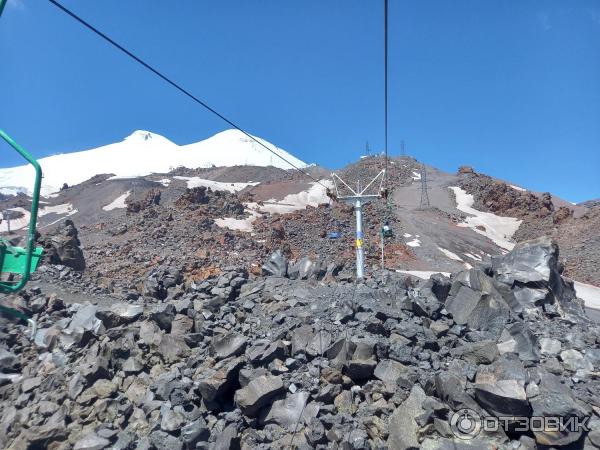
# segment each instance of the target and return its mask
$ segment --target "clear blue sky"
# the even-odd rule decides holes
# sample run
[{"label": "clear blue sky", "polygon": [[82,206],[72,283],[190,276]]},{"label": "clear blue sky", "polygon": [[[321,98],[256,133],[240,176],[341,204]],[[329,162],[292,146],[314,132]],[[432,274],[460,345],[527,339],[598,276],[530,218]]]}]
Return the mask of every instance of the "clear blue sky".
[{"label": "clear blue sky", "polygon": [[[600,196],[600,3],[596,0],[430,0],[390,0],[390,153],[398,154],[401,139],[405,139],[408,153],[443,170],[454,171],[461,163],[536,190],[549,191],[575,202]],[[374,150],[383,148],[383,1],[350,0],[252,1],[64,0],[64,4],[159,68],[251,132],[287,149],[303,160],[334,168],[358,158],[367,139]],[[121,140],[136,128],[157,132],[180,144],[198,141],[228,127],[112,48],[44,0],[10,0],[0,23],[1,93],[0,126],[37,156],[84,149]],[[0,166],[5,167],[20,163],[2,144]]]}]

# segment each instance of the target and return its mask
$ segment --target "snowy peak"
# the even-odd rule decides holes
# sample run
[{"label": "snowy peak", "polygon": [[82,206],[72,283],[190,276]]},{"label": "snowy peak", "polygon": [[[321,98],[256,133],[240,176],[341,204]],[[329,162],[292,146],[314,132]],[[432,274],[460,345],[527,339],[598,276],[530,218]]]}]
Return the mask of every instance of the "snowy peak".
[{"label": "snowy peak", "polygon": [[[153,133],[143,130],[136,130],[131,134],[124,139],[124,141],[147,141],[153,139],[154,137]],[[160,138],[165,139],[164,137],[157,135]]]},{"label": "snowy peak", "polygon": [[[160,135],[144,130],[136,130],[122,141],[88,150],[50,156],[39,160],[43,170],[42,195],[46,196],[59,190],[63,184],[74,185],[82,182],[100,173],[112,173],[119,177],[131,177],[144,176],[153,173],[166,173],[177,167],[198,168],[217,166],[235,166],[239,165],[272,166],[287,170],[293,168],[278,155],[298,167],[305,167],[307,164],[265,140],[255,138],[264,145],[259,144],[238,130],[225,130],[203,141],[181,146]],[[33,182],[32,169],[28,166],[0,169],[0,193],[7,188],[23,190],[30,193]]]},{"label": "snowy peak", "polygon": [[[259,166],[272,166],[284,169],[293,169],[283,158],[297,167],[306,167],[307,164],[269,142],[258,137],[251,136],[263,145],[261,145],[239,130],[231,129],[219,133],[206,140],[181,147],[187,151],[203,153],[211,161],[214,166],[252,165]],[[219,151],[208,155],[207,153],[214,152],[215,149],[220,149]]]}]

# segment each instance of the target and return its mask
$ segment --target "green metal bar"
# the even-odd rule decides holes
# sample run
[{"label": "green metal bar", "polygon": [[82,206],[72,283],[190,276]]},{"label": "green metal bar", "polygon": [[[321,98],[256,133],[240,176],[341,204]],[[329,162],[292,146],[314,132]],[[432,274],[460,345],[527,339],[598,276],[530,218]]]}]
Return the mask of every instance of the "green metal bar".
[{"label": "green metal bar", "polygon": [[7,1],[8,0],[0,0],[0,16],[1,16]]},{"label": "green metal bar", "polygon": [[0,136],[34,167],[36,173],[32,198],[31,214],[30,218],[26,249],[27,253],[26,259],[25,270],[17,284],[13,286],[2,286],[2,290],[10,292],[16,292],[23,288],[30,278],[31,262],[35,244],[35,236],[37,221],[42,174],[42,170],[38,162],[24,149],[17,144],[13,139],[0,129]]}]

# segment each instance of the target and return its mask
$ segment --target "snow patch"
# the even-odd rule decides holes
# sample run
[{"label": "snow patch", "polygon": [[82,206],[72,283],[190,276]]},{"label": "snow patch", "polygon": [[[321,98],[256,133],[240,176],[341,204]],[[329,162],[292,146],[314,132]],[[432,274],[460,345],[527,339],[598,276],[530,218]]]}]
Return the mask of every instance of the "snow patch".
[{"label": "snow patch", "polygon": [[249,186],[254,186],[259,183],[230,183],[214,181],[200,178],[201,177],[193,177],[175,176],[174,179],[182,180],[187,182],[187,187],[191,189],[192,188],[204,186],[205,187],[210,188],[215,191],[226,191],[234,193],[239,191]]},{"label": "snow patch", "polygon": [[0,194],[14,196],[18,195],[20,193],[27,193],[27,189],[26,189],[22,187],[1,187],[0,190]]},{"label": "snow patch", "polygon": [[406,238],[410,238],[412,235],[408,233],[404,233],[403,237]]},{"label": "snow patch", "polygon": [[411,241],[410,241],[405,244],[411,247],[420,247],[421,245],[421,241],[417,238],[416,238]]},{"label": "snow patch", "polygon": [[[47,206],[38,210],[38,218],[50,214],[55,214],[63,216],[53,222],[44,226],[45,227],[56,223],[66,217],[76,214],[78,210],[73,208],[73,204],[67,203],[68,204],[63,204],[51,206]],[[29,210],[20,207],[16,208],[10,208],[9,211],[22,212],[23,216],[19,218],[10,220],[10,231],[16,231],[28,227],[31,215]],[[0,232],[8,232],[8,223],[5,219],[0,224]]]},{"label": "snow patch", "polygon": [[[30,215],[29,211],[21,207],[15,208],[9,208],[8,211],[13,211],[18,212],[23,214],[23,216],[18,218],[12,219],[10,221],[10,230],[13,231],[21,229],[27,227],[29,223]],[[3,219],[0,225],[0,232],[8,232],[8,221],[4,219],[3,213],[0,213]]]},{"label": "snow patch", "polygon": [[62,215],[73,215],[78,211],[73,209],[73,205],[69,203],[65,203],[67,204],[63,204],[52,206],[47,206],[43,208],[38,211],[38,216],[43,216],[52,213]]},{"label": "snow patch", "polygon": [[171,181],[171,179],[166,178],[158,181],[160,183],[164,186],[167,187],[170,185]]},{"label": "snow patch", "polygon": [[576,293],[577,297],[583,300],[586,307],[596,309],[600,309],[600,287],[579,282],[574,281],[574,286]]},{"label": "snow patch", "polygon": [[215,219],[215,224],[220,227],[238,231],[249,232],[253,231],[253,223],[257,216],[252,216],[245,219],[227,218],[223,218]]},{"label": "snow patch", "polygon": [[412,179],[416,181],[421,180],[421,174],[419,172],[413,171],[412,174],[413,174]]},{"label": "snow patch", "polygon": [[[459,187],[449,187],[454,191],[457,203],[457,209],[472,216],[467,217],[465,222],[457,225],[471,228],[476,232],[487,237],[500,247],[506,250],[512,250],[515,244],[510,240],[519,227],[522,221],[515,218],[498,216],[492,213],[479,211],[473,208],[474,200],[473,195],[467,193]],[[483,227],[483,230],[476,227]]]},{"label": "snow patch", "polygon": [[[137,131],[122,141],[93,149],[70,153],[53,155],[39,160],[44,172],[41,192],[44,197],[59,190],[64,182],[71,186],[81,183],[100,173],[112,173],[119,177],[135,177],[144,176],[154,173],[166,173],[180,166],[191,168],[204,168],[216,166],[235,166],[239,165],[274,166],[287,170],[291,169],[290,165],[272,153],[268,149],[281,156],[298,167],[307,167],[306,163],[296,158],[287,152],[260,138],[255,138],[267,147],[265,148],[238,130],[226,130],[198,143],[180,146],[162,136],[145,131]],[[31,165],[0,169],[0,186],[26,190],[29,195],[35,174]]]},{"label": "snow patch", "polygon": [[527,190],[521,187],[514,185],[508,185],[512,188],[518,191],[522,192],[526,192]]},{"label": "snow patch", "polygon": [[480,262],[482,261],[482,257],[479,255],[477,255],[469,253],[464,253],[464,255],[471,259],[475,260],[476,261]]},{"label": "snow patch", "polygon": [[129,196],[131,193],[131,191],[127,191],[127,192],[123,194],[118,197],[112,202],[109,204],[102,207],[103,211],[110,211],[115,209],[126,208],[126,200]]},{"label": "snow patch", "polygon": [[461,258],[456,254],[446,249],[439,247],[438,246],[438,250],[439,250],[443,253],[449,258],[456,261],[460,261],[463,262],[462,258]]},{"label": "snow patch", "polygon": [[401,270],[396,270],[396,272],[410,275],[415,276],[422,279],[428,279],[434,274],[440,273],[441,274],[446,277],[450,277],[450,273],[448,272],[431,271]]},{"label": "snow patch", "polygon": [[318,183],[314,181],[309,189],[296,194],[290,194],[280,200],[272,199],[263,202],[263,205],[252,204],[257,209],[264,212],[284,214],[303,209],[309,206],[315,207],[323,203],[327,203],[329,199],[326,194],[326,188],[333,188],[333,181],[324,179]]}]

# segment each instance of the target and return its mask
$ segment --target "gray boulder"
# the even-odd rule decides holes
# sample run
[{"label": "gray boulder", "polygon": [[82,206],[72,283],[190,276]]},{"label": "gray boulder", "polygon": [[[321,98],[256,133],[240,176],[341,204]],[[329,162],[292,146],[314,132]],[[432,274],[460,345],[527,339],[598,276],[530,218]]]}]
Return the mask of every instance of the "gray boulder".
[{"label": "gray boulder", "polygon": [[245,387],[236,391],[234,399],[236,404],[240,407],[245,415],[252,417],[256,416],[260,409],[270,403],[276,395],[284,391],[283,381],[280,377],[263,375],[253,380]]},{"label": "gray boulder", "polygon": [[408,368],[402,364],[396,361],[388,359],[384,359],[378,363],[374,370],[374,376],[378,379],[384,382],[388,388],[395,390],[397,387],[397,382],[399,378],[409,372]]},{"label": "gray boulder", "polygon": [[480,366],[476,376],[474,388],[476,399],[484,409],[497,416],[528,416],[532,413],[525,390],[525,386],[530,380],[527,372],[516,355],[509,354],[500,358],[488,366]]},{"label": "gray boulder", "polygon": [[168,295],[168,290],[182,282],[182,276],[180,271],[171,267],[161,267],[151,270],[144,283],[143,294],[160,300],[166,299]]},{"label": "gray boulder", "polygon": [[308,392],[299,392],[295,394],[288,394],[285,399],[274,401],[265,413],[261,419],[262,424],[274,423],[291,431],[296,427],[298,423],[309,423],[309,421],[317,416],[320,407],[315,403],[307,404],[309,396]]},{"label": "gray boulder", "polygon": [[11,370],[18,364],[18,357],[12,353],[7,351],[3,348],[0,348],[0,371]]},{"label": "gray boulder", "polygon": [[513,324],[504,330],[500,338],[500,342],[498,344],[498,350],[501,354],[508,353],[514,353],[518,354],[520,359],[524,361],[539,361],[540,357],[540,348],[537,337],[533,334],[525,323],[521,322],[518,322]]},{"label": "gray boulder", "polygon": [[460,325],[467,325],[472,329],[487,330],[499,333],[508,320],[510,308],[494,285],[494,280],[478,269],[473,269],[459,273],[453,283],[445,304],[446,309],[452,316],[455,322]]},{"label": "gray boulder", "polygon": [[570,371],[575,372],[579,370],[592,371],[594,367],[592,363],[587,359],[585,358],[583,354],[578,351],[573,349],[569,349],[561,352],[560,357],[562,361],[565,368]]},{"label": "gray boulder", "polygon": [[198,383],[198,389],[203,399],[211,402],[217,400],[231,390],[237,382],[239,372],[244,363],[243,358],[238,358],[231,360],[225,360],[220,362],[213,368],[205,372],[203,377]]},{"label": "gray boulder", "polygon": [[247,339],[242,335],[235,333],[230,333],[228,334],[214,337],[211,346],[214,355],[219,359],[224,359],[233,356],[240,356],[244,351],[247,344]]},{"label": "gray boulder", "polygon": [[540,350],[541,354],[549,356],[556,355],[561,351],[562,346],[560,341],[556,339],[548,338],[540,338]]},{"label": "gray boulder", "polygon": [[389,434],[387,442],[387,446],[391,449],[400,450],[404,450],[420,448],[419,437],[419,426],[415,419],[425,412],[422,405],[426,398],[426,394],[419,385],[414,385],[409,396],[394,412],[391,416],[389,422]]},{"label": "gray boulder", "polygon": [[294,329],[292,332],[291,340],[292,350],[292,357],[300,353],[304,353],[312,357],[314,357],[325,353],[325,352],[331,344],[331,334],[324,330],[315,331],[312,327],[307,325]]},{"label": "gray boulder", "polygon": [[[547,417],[577,418],[581,420],[590,414],[589,408],[582,405],[575,399],[570,389],[562,383],[560,378],[547,372],[542,372],[541,379],[539,387],[540,393],[531,400],[532,411],[534,416]],[[551,446],[564,446],[578,441],[582,437],[583,430],[576,430],[572,431],[568,429],[558,430],[534,431],[534,435],[537,443],[542,445]]]},{"label": "gray boulder", "polygon": [[496,380],[494,384],[488,383],[479,383],[474,385],[476,398],[483,408],[497,416],[530,416],[531,410],[523,384],[517,380]]},{"label": "gray boulder", "polygon": [[262,267],[263,274],[266,275],[271,276],[286,277],[288,272],[288,261],[280,249],[273,252],[267,261]]},{"label": "gray boulder", "polygon": [[66,219],[59,225],[54,234],[43,240],[45,259],[51,264],[58,264],[66,266],[78,271],[83,271],[86,266],[84,255],[80,247],[80,242],[78,238],[78,232],[72,220]]},{"label": "gray boulder", "polygon": [[102,450],[110,445],[110,441],[94,433],[90,433],[77,441],[72,449],[77,450]]},{"label": "gray boulder", "polygon": [[[492,257],[490,272],[497,281],[515,289],[514,294],[515,298],[520,305],[526,307],[532,304],[548,303],[559,306],[559,313],[575,315],[581,317],[585,315],[583,311],[583,302],[576,299],[573,283],[563,280],[558,262],[559,258],[559,250],[557,244],[548,237],[541,237],[533,240],[518,243],[511,252],[505,255]],[[534,289],[524,291],[520,288]]]}]

